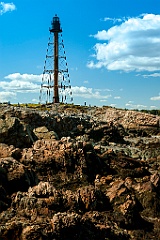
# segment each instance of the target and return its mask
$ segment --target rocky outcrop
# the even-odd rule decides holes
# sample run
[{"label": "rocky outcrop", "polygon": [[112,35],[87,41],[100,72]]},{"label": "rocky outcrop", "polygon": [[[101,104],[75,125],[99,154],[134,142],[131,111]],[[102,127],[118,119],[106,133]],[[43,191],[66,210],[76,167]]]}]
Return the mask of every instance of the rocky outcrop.
[{"label": "rocky outcrop", "polygon": [[159,239],[160,199],[160,130],[159,125],[160,117],[134,111],[119,110],[105,107],[99,108],[92,108],[61,105],[57,106],[51,105],[50,109],[40,110],[9,106],[1,107],[0,112],[0,239],[27,239],[58,239],[62,240],[73,239],[103,239],[138,239]]},{"label": "rocky outcrop", "polygon": [[27,147],[31,145],[33,141],[32,137],[31,136],[30,127],[27,125],[21,123],[20,120],[15,117],[8,117],[4,119],[0,119],[0,141],[1,143],[5,143],[9,145],[13,145],[17,147],[22,147],[26,146]]},{"label": "rocky outcrop", "polygon": [[29,186],[34,186],[32,185],[37,184],[38,180],[32,170],[30,170],[22,164],[18,162],[18,161],[11,157],[7,157],[3,158],[0,158],[0,163],[2,175],[2,179],[1,183],[3,187],[5,187],[8,193],[10,193],[10,194],[19,190],[21,191],[25,191],[27,190]]},{"label": "rocky outcrop", "polygon": [[33,132],[37,138],[38,139],[58,139],[58,134],[57,136],[56,132],[52,131],[50,131],[44,126],[36,128],[33,130]]},{"label": "rocky outcrop", "polygon": [[125,129],[129,129],[138,130],[143,129],[143,128],[147,130],[147,127],[150,131],[150,128],[153,129],[155,128],[155,131],[159,126],[159,117],[157,116],[145,113],[143,113],[135,111],[129,111],[119,110],[111,108],[108,108],[105,114],[104,115],[104,119],[105,117],[106,121],[110,121],[115,123],[122,124],[122,125]]}]

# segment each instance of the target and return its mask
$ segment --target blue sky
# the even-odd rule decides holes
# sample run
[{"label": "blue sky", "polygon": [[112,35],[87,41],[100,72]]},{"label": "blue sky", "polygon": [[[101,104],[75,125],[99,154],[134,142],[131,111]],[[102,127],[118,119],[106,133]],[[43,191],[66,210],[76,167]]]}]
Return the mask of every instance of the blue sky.
[{"label": "blue sky", "polygon": [[100,106],[105,105],[119,108],[136,109],[160,109],[160,0],[154,0],[81,0],[77,1],[73,0],[14,0],[12,2],[8,1],[0,2],[0,102],[10,101],[12,103],[24,103],[28,102],[32,103],[38,101],[43,70],[49,35],[49,28],[53,17],[56,13],[60,18],[61,26],[63,30],[63,37],[66,53],[71,82],[74,101],[75,104],[83,104]]}]

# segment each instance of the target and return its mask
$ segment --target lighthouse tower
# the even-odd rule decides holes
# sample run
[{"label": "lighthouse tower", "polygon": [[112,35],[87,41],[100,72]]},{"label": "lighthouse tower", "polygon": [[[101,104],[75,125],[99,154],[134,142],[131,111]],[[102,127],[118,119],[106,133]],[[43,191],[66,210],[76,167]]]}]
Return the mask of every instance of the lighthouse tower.
[{"label": "lighthouse tower", "polygon": [[45,62],[44,69],[42,77],[42,82],[40,92],[40,102],[43,103],[56,103],[65,102],[63,103],[71,102],[73,101],[71,88],[69,74],[66,59],[63,40],[62,37],[62,30],[59,18],[56,14],[52,21],[50,29],[49,28],[50,34],[48,45]]}]

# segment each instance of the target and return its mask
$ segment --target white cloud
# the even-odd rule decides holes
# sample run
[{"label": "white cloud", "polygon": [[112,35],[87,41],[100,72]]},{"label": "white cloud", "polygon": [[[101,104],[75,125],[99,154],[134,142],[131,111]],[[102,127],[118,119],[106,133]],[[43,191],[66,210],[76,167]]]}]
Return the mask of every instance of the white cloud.
[{"label": "white cloud", "polygon": [[[39,93],[40,89],[40,84],[42,81],[42,75],[27,74],[13,73],[4,77],[5,80],[6,78],[6,81],[0,81],[0,89],[1,89],[6,92],[21,93]],[[112,90],[106,89],[97,89],[89,88],[82,86],[79,87],[77,86],[74,87],[72,87],[72,92],[74,97],[78,97],[90,99],[92,98],[95,99],[107,99],[112,96],[109,94],[104,93]],[[35,99],[32,99],[32,101],[36,102],[39,100]],[[86,83],[88,82],[87,80]],[[103,95],[102,93],[103,91]]]},{"label": "white cloud", "polygon": [[121,97],[119,96],[115,96],[114,99],[121,99]]},{"label": "white cloud", "polygon": [[120,22],[124,21],[126,19],[124,18],[113,18],[108,17],[104,18],[104,21],[112,21],[113,23]]},{"label": "white cloud", "polygon": [[151,97],[150,100],[156,101],[160,100],[160,94],[159,96]]},{"label": "white cloud", "polygon": [[0,92],[0,102],[3,102],[1,103],[6,102],[7,102],[13,99],[16,99],[16,93],[12,92]]},{"label": "white cloud", "polygon": [[87,80],[86,80],[82,83],[87,84],[90,82]]},{"label": "white cloud", "polygon": [[13,73],[8,75],[4,78],[7,79],[19,81],[21,81],[30,82],[28,81],[33,82],[41,82],[42,80],[42,75],[27,74]]},{"label": "white cloud", "polygon": [[111,107],[116,107],[118,105],[116,104],[110,104]]},{"label": "white cloud", "polygon": [[132,71],[156,71],[160,70],[160,35],[159,31],[160,27],[160,15],[148,14],[144,14],[138,17],[129,18],[127,19],[119,25],[116,25],[107,30],[97,31],[99,32],[93,36],[98,40],[102,40],[106,42],[101,43],[97,42],[94,47],[95,54],[93,55],[96,59],[96,61],[91,61],[86,65],[90,68],[99,68],[104,67],[109,70],[113,70]]},{"label": "white cloud", "polygon": [[100,92],[95,90],[91,88],[87,88],[83,86],[80,87],[76,86],[74,87],[72,87],[72,91],[74,96],[77,97],[81,97],[91,99],[89,98],[102,99],[107,99],[112,96],[110,95],[101,95]]},{"label": "white cloud", "polygon": [[13,73],[14,74],[10,74],[7,76],[3,78],[8,80],[4,81],[0,81],[0,88],[4,90],[6,92],[12,91],[13,92],[25,93],[30,92],[35,92],[33,93],[39,92],[40,88],[40,84],[37,84],[42,81],[42,75],[27,74]]},{"label": "white cloud", "polygon": [[0,2],[0,15],[1,15],[9,11],[13,11],[16,10],[16,6],[12,3],[8,3]]},{"label": "white cloud", "polygon": [[132,100],[131,102],[130,100],[129,102],[125,104],[125,106],[131,109],[146,109],[147,107],[147,106],[140,104],[133,104]]},{"label": "white cloud", "polygon": [[152,77],[160,77],[160,73],[154,73],[153,74],[149,74],[141,75],[145,78]]},{"label": "white cloud", "polygon": [[95,89],[96,91],[103,92],[109,92],[113,91],[113,90],[106,88],[102,88],[104,89]]},{"label": "white cloud", "polygon": [[150,106],[150,109],[156,109],[158,107],[154,106]]},{"label": "white cloud", "polygon": [[32,102],[35,103],[39,103],[39,100],[34,98],[33,100],[32,98]]},{"label": "white cloud", "polygon": [[2,81],[0,82],[0,86],[3,90],[7,91],[11,91],[24,93],[29,92],[39,92],[40,86],[40,85],[35,84],[31,82],[28,82],[16,80],[13,80],[9,82]]},{"label": "white cloud", "polygon": [[104,30],[100,31],[98,31],[98,33],[94,35],[90,35],[90,36],[98,39],[99,40],[106,40],[107,38],[107,32]]}]

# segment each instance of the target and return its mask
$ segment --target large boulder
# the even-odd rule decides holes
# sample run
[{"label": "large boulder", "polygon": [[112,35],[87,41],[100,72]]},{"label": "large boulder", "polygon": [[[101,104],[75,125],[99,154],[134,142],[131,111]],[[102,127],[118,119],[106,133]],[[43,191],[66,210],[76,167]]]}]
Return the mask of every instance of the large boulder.
[{"label": "large boulder", "polygon": [[58,139],[58,137],[57,133],[53,131],[50,131],[46,128],[48,127],[43,126],[41,127],[35,128],[33,131],[33,132],[37,138],[38,139]]}]

